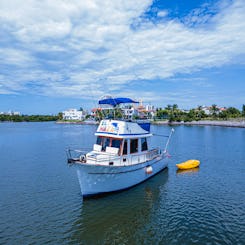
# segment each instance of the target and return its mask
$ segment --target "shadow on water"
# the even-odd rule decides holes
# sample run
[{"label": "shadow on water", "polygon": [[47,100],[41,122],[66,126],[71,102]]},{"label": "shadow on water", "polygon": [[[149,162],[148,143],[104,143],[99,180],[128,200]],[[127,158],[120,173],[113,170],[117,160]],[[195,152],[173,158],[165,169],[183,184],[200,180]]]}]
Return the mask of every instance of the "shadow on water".
[{"label": "shadow on water", "polygon": [[187,169],[185,170],[181,169],[177,169],[176,172],[178,175],[192,175],[197,173],[198,171],[199,173],[199,167],[195,167],[197,168]]},{"label": "shadow on water", "polygon": [[145,182],[133,188],[126,191],[106,196],[102,198],[85,200],[82,205],[81,209],[81,213],[79,217],[73,225],[71,229],[72,233],[69,243],[73,244],[134,244],[135,242],[134,234],[141,230],[144,225],[151,222],[151,218],[155,205],[159,205],[161,197],[160,196],[161,190],[166,184],[168,180],[168,171],[167,169]]}]

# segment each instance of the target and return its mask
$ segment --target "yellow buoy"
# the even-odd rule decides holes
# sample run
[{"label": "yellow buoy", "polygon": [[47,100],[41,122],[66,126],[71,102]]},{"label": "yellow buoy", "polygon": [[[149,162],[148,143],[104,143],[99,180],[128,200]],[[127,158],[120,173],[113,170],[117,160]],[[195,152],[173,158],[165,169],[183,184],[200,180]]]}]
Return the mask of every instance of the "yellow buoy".
[{"label": "yellow buoy", "polygon": [[200,165],[200,161],[198,160],[188,160],[188,161],[181,163],[175,165],[179,168],[177,169],[190,169],[198,167]]}]

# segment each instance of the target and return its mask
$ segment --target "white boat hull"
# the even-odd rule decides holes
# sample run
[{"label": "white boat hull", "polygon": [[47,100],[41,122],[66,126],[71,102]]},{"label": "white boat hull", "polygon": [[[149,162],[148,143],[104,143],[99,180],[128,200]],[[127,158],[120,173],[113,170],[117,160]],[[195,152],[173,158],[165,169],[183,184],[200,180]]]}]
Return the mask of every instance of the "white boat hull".
[{"label": "white boat hull", "polygon": [[84,163],[76,163],[77,173],[80,185],[82,195],[86,197],[86,196],[99,195],[99,194],[112,192],[124,190],[136,185],[146,180],[156,174],[168,166],[165,158],[157,157],[150,161],[142,163],[132,165],[124,166],[110,166],[96,165]]}]

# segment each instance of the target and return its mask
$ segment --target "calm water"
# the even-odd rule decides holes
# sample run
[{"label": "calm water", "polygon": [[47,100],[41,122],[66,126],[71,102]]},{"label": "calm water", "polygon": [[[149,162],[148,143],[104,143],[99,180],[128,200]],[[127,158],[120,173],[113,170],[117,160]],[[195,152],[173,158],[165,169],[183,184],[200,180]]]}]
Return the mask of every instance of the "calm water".
[{"label": "calm water", "polygon": [[[70,146],[75,148],[91,146],[95,139],[93,135],[97,127],[86,125],[60,125],[53,123],[0,123],[0,244],[130,244],[232,244],[245,244],[245,129],[215,127],[181,126],[175,127],[175,132],[169,150],[172,156],[168,159],[169,168],[147,181],[127,191],[107,196],[99,199],[83,200],[81,196],[75,169],[66,165],[65,149]],[[195,171],[180,172],[176,171],[175,163],[194,158],[201,160],[201,167]],[[171,129],[167,126],[153,126],[152,131],[159,134],[166,134]],[[154,145],[164,146],[165,138],[156,137],[150,142]]]}]

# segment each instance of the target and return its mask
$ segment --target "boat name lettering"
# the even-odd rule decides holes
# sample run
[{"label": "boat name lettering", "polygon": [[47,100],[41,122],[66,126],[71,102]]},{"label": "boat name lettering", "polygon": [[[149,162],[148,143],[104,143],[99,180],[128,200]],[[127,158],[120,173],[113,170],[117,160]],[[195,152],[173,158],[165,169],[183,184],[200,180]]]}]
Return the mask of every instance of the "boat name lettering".
[{"label": "boat name lettering", "polygon": [[102,122],[98,130],[98,131],[102,132],[106,132],[113,133],[117,134],[119,130],[118,123],[111,123],[107,124],[106,122]]}]

